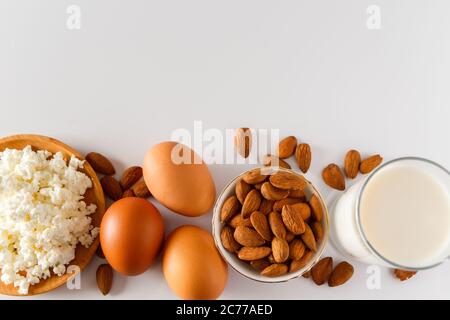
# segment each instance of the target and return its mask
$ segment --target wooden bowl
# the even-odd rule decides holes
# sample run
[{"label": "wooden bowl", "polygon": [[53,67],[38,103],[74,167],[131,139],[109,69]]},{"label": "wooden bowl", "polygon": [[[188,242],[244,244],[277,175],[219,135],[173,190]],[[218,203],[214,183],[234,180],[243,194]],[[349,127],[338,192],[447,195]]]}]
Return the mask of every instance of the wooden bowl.
[{"label": "wooden bowl", "polygon": [[[29,145],[35,150],[46,150],[52,153],[61,152],[66,159],[70,159],[71,155],[75,155],[78,159],[85,160],[82,155],[67,145],[57,140],[48,137],[36,135],[16,135],[0,139],[0,152],[7,148],[12,149],[22,149]],[[102,188],[95,172],[89,164],[85,161],[83,172],[91,178],[94,187],[87,190],[84,196],[84,200],[88,205],[94,203],[97,207],[96,212],[91,215],[92,219],[92,225],[99,228],[105,209],[105,200]],[[28,296],[44,293],[52,290],[66,283],[69,278],[74,276],[74,273],[70,274],[65,274],[61,276],[53,275],[49,278],[41,281],[38,284],[30,286]],[[99,237],[97,237],[88,249],[79,244],[76,249],[75,258],[68,264],[78,266],[81,271],[87,266],[95,252],[99,244]],[[14,287],[13,284],[7,285],[0,280],[0,294],[19,296],[18,288]]]}]

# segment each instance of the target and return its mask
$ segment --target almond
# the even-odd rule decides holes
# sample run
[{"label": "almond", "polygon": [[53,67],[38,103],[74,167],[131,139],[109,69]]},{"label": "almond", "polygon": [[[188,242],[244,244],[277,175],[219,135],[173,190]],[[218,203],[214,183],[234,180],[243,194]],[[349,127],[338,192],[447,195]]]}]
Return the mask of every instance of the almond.
[{"label": "almond", "polygon": [[289,206],[295,211],[298,212],[304,221],[308,220],[310,218],[311,214],[311,209],[308,204],[304,203],[297,203]]},{"label": "almond", "polygon": [[263,160],[263,165],[266,166],[275,167],[279,167],[287,169],[291,169],[291,166],[285,161],[276,156],[272,155],[266,155]]},{"label": "almond", "polygon": [[102,293],[103,295],[107,295],[110,291],[112,287],[113,276],[113,272],[112,267],[108,264],[102,264],[97,268],[96,275],[97,284],[99,289]]},{"label": "almond", "polygon": [[273,211],[280,212],[281,212],[283,207],[286,205],[292,205],[297,203],[301,203],[301,200],[297,198],[287,198],[275,202],[273,205]]},{"label": "almond", "polygon": [[132,189],[136,197],[145,199],[150,197],[151,195],[151,194],[144,180],[142,180],[138,182],[132,187]]},{"label": "almond", "polygon": [[353,266],[347,262],[343,262],[339,263],[335,268],[330,277],[328,281],[328,283],[330,287],[334,287],[342,285],[345,283],[353,276],[354,270]]},{"label": "almond", "polygon": [[260,206],[261,202],[261,196],[259,191],[257,190],[251,190],[247,195],[243,204],[241,213],[244,219],[248,218],[253,212],[258,210]]},{"label": "almond", "polygon": [[292,136],[288,136],[279,142],[278,149],[278,156],[282,159],[288,158],[294,154],[297,145],[297,141],[296,137]]},{"label": "almond", "polygon": [[236,132],[234,141],[237,152],[244,158],[248,157],[250,153],[252,143],[252,139],[251,130],[248,128],[238,128]]},{"label": "almond", "polygon": [[306,200],[306,196],[304,190],[290,190],[289,193],[289,197],[292,198],[300,199],[300,201],[304,201]]},{"label": "almond", "polygon": [[312,195],[311,199],[309,200],[309,204],[312,210],[312,215],[315,221],[321,221],[323,217],[323,208],[321,202],[317,196],[316,195]]},{"label": "almond", "polygon": [[311,229],[308,224],[305,224],[305,231],[301,236],[301,238],[305,245],[312,251],[317,251],[317,246],[316,242],[315,237]]},{"label": "almond", "polygon": [[353,179],[358,175],[361,159],[360,153],[356,150],[351,150],[349,151],[348,151],[345,157],[344,164],[344,169],[345,173],[348,178]]},{"label": "almond", "polygon": [[281,171],[271,175],[269,179],[272,185],[280,189],[291,190],[295,189],[296,190],[303,190],[305,189],[307,185],[306,181],[303,177],[293,173],[287,172],[281,172]]},{"label": "almond", "polygon": [[366,174],[369,173],[382,163],[383,159],[380,155],[376,154],[378,155],[373,155],[361,161],[359,169],[362,174]]},{"label": "almond", "polygon": [[310,144],[302,143],[297,146],[295,154],[296,162],[297,162],[298,166],[303,173],[305,173],[309,170],[311,163],[311,149],[309,145]]},{"label": "almond", "polygon": [[244,181],[243,179],[239,179],[236,184],[235,189],[236,196],[240,203],[243,204],[247,195],[251,190],[251,186]]},{"label": "almond", "polygon": [[258,211],[259,211],[265,215],[268,215],[272,210],[274,203],[274,201],[263,198],[261,202],[261,203],[260,207]]},{"label": "almond", "polygon": [[260,260],[255,260],[250,262],[250,265],[256,270],[260,272],[266,268],[271,264],[268,260],[264,259],[258,259]]},{"label": "almond", "polygon": [[311,271],[309,271],[305,272],[302,276],[303,278],[308,279],[311,277]]},{"label": "almond", "polygon": [[254,187],[255,189],[260,191],[263,184],[264,183],[257,183],[259,184],[255,184]]},{"label": "almond", "polygon": [[313,232],[316,242],[318,242],[322,240],[324,235],[323,228],[321,223],[317,221],[314,222],[310,225],[312,226],[310,226]]},{"label": "almond", "polygon": [[335,164],[330,164],[323,170],[322,175],[323,179],[326,184],[332,188],[342,191],[343,190],[345,190],[345,179],[343,174],[340,168]]},{"label": "almond", "polygon": [[230,196],[224,203],[222,207],[221,212],[220,218],[222,223],[229,221],[235,214],[239,212],[240,206],[240,204],[237,197],[235,196]]},{"label": "almond", "polygon": [[119,183],[114,177],[105,175],[100,180],[102,188],[105,193],[110,199],[115,201],[121,199],[123,194],[122,189]]},{"label": "almond", "polygon": [[311,269],[311,275],[313,280],[316,285],[322,285],[328,281],[333,271],[333,260],[331,257],[327,257],[322,259]]},{"label": "almond", "polygon": [[265,241],[256,231],[248,227],[240,226],[239,226],[235,229],[234,233],[234,237],[237,242],[243,246],[252,247],[257,247],[262,245],[266,242]]},{"label": "almond", "polygon": [[99,244],[96,251],[96,255],[100,258],[105,259],[105,258],[101,245]]},{"label": "almond", "polygon": [[269,224],[273,234],[277,237],[284,239],[285,239],[286,235],[286,228],[282,220],[281,215],[277,212],[273,212],[269,213]]},{"label": "almond", "polygon": [[263,197],[269,200],[272,200],[277,201],[288,197],[289,193],[289,190],[280,189],[275,187],[269,182],[264,182],[261,188],[261,193]]},{"label": "almond", "polygon": [[265,215],[260,212],[256,211],[251,214],[250,219],[254,229],[258,232],[263,239],[267,241],[271,241],[272,239],[272,233],[270,229],[269,224]]},{"label": "almond", "polygon": [[238,226],[253,227],[249,218],[245,219],[244,220],[241,214],[237,214],[229,221],[229,225],[233,228],[237,228]]},{"label": "almond", "polygon": [[135,197],[135,195],[133,191],[134,190],[129,189],[127,190],[125,190],[122,195],[122,198],[133,197]]},{"label": "almond", "polygon": [[404,270],[396,269],[394,270],[394,274],[399,280],[404,281],[408,280],[417,274],[417,272]]},{"label": "almond", "polygon": [[250,184],[254,184],[261,183],[265,181],[267,177],[266,175],[262,175],[260,169],[254,169],[250,171],[249,171],[242,176],[242,178],[246,183]]},{"label": "almond", "polygon": [[286,240],[279,238],[275,237],[272,241],[272,253],[276,262],[278,263],[282,263],[286,261],[289,257],[289,245]]},{"label": "almond", "polygon": [[304,221],[299,211],[292,209],[292,207],[288,205],[287,205],[283,207],[281,217],[282,215],[282,220],[287,229],[295,235],[299,235],[304,233],[306,229]]},{"label": "almond", "polygon": [[286,233],[285,240],[289,243],[294,240],[295,236],[292,232],[288,231]]},{"label": "almond", "polygon": [[221,240],[222,244],[227,251],[234,253],[236,253],[241,247],[234,238],[234,232],[232,228],[228,226],[224,226],[221,232]]},{"label": "almond", "polygon": [[290,272],[295,272],[305,267],[310,262],[314,255],[312,251],[307,250],[302,257],[298,260],[292,260],[290,266]]},{"label": "almond", "polygon": [[305,253],[306,249],[306,248],[303,242],[299,239],[294,239],[289,245],[289,258],[291,258],[293,260],[298,260],[302,258]]},{"label": "almond", "polygon": [[94,170],[98,173],[106,175],[114,175],[116,171],[111,161],[101,154],[96,152],[89,152],[86,157],[86,161],[91,165]]},{"label": "almond", "polygon": [[266,257],[271,254],[271,248],[267,247],[244,247],[239,250],[238,254],[238,258],[245,261],[251,261],[265,258]]},{"label": "almond", "polygon": [[269,277],[276,277],[281,276],[287,273],[288,271],[288,266],[284,264],[272,264],[264,269],[261,273],[261,275]]},{"label": "almond", "polygon": [[120,180],[120,184],[123,190],[127,190],[131,187],[142,178],[143,174],[142,168],[138,166],[133,166],[125,170]]}]

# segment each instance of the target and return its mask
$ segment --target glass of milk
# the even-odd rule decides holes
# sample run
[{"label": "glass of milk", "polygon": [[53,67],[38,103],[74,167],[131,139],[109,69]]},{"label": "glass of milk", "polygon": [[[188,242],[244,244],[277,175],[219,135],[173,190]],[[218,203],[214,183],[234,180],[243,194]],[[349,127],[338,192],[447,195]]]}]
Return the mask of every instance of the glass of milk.
[{"label": "glass of milk", "polygon": [[429,160],[412,157],[406,157],[393,160],[380,166],[364,179],[356,183],[350,188],[335,202],[331,212],[331,238],[335,246],[346,255],[367,263],[414,271],[431,268],[438,265],[448,259],[450,255],[450,172],[443,167]]}]

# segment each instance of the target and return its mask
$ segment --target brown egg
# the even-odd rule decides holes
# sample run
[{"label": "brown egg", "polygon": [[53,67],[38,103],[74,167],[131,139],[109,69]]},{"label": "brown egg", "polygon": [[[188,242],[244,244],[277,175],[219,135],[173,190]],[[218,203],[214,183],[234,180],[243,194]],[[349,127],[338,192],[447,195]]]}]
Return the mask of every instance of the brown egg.
[{"label": "brown egg", "polygon": [[138,198],[124,198],[114,203],[106,212],[102,220],[100,230],[100,242],[105,256],[110,265],[118,272],[125,275],[137,275],[142,273],[148,269],[155,259],[159,252],[164,239],[164,222],[157,208],[147,200]]},{"label": "brown egg", "polygon": [[162,263],[163,272],[166,280],[173,292],[183,299],[190,300],[208,300],[217,299],[223,291],[226,285],[228,277],[228,268],[226,262],[223,260],[215,246],[213,238],[210,233],[201,228],[195,226],[188,225],[177,228],[168,237],[163,254]]},{"label": "brown egg", "polygon": [[162,204],[170,210],[185,216],[195,217],[207,213],[212,207],[215,201],[216,189],[207,165],[202,160],[193,150],[181,144],[174,142],[164,142],[156,145],[148,151],[144,159],[143,172],[145,181],[153,196]]}]

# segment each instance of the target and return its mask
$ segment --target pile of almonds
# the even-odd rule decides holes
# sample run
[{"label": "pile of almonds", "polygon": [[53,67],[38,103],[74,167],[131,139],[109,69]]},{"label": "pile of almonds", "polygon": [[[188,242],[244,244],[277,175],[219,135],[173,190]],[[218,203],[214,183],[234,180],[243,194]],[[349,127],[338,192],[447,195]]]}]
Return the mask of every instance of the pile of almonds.
[{"label": "pile of almonds", "polygon": [[275,277],[302,269],[310,262],[325,236],[322,224],[323,214],[323,209],[319,198],[314,194],[307,200],[304,190],[307,186],[307,181],[301,176],[293,173],[282,171],[275,172],[270,175],[263,175],[260,169],[255,169],[245,173],[235,186],[235,194],[226,199],[221,210],[221,221],[224,225],[221,232],[221,240],[225,249],[237,255],[239,259],[247,262],[264,276]]},{"label": "pile of almonds", "polygon": [[[119,181],[114,177],[116,171],[112,163],[108,158],[101,154],[96,152],[91,152],[86,156],[86,160],[98,174],[104,175],[99,179],[105,194],[111,201],[116,201],[126,197],[134,197],[147,198],[151,196],[150,192],[147,187],[143,179],[142,167],[136,166],[132,166],[125,170]],[[108,264],[103,264],[98,267],[96,275],[97,283],[98,286],[103,295],[107,295],[109,293],[112,286],[113,276],[113,268]],[[105,257],[99,244],[96,254],[104,260]]]}]

